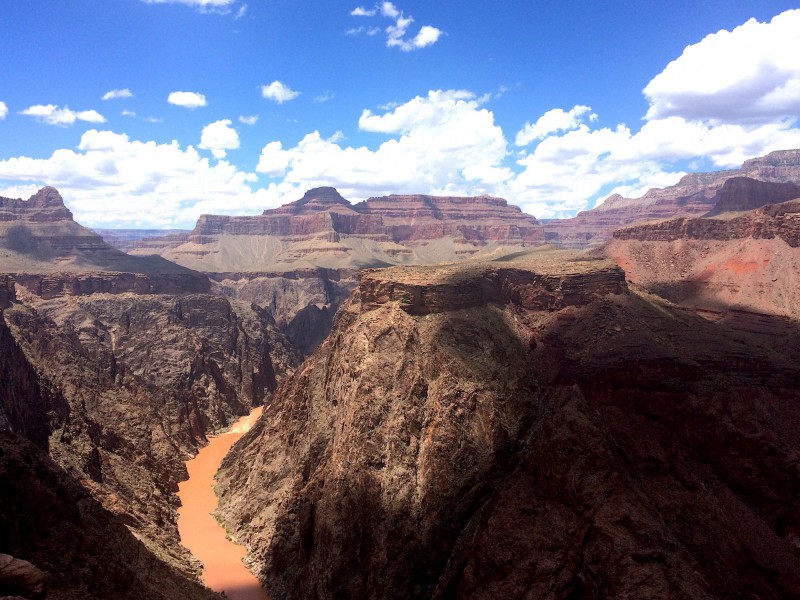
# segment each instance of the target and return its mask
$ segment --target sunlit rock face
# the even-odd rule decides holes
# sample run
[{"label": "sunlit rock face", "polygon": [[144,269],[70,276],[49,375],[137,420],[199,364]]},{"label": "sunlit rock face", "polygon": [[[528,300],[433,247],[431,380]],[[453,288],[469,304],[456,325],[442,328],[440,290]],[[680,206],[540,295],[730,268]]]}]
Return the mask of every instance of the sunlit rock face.
[{"label": "sunlit rock face", "polygon": [[766,206],[749,212],[740,212],[720,218],[684,218],[628,227],[617,231],[604,251],[624,268],[629,280],[680,305],[703,311],[710,317],[723,317],[731,310],[750,313],[800,319],[800,199]]},{"label": "sunlit rock face", "polygon": [[220,489],[226,522],[250,547],[257,572],[274,598],[603,598],[728,598],[748,589],[757,597],[792,597],[800,594],[798,551],[800,477],[794,465],[798,449],[800,328],[796,322],[780,320],[782,335],[738,321],[712,321],[626,283],[624,271],[607,259],[580,258],[561,252],[544,252],[510,260],[435,267],[398,267],[363,274],[359,286],[338,314],[329,337],[278,392],[260,420],[224,463]]}]

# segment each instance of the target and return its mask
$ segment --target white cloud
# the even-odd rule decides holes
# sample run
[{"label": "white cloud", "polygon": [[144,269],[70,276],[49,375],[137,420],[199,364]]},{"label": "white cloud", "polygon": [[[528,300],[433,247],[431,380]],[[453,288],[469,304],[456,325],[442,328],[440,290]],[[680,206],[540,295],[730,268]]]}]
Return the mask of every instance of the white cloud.
[{"label": "white cloud", "polygon": [[335,97],[335,93],[331,91],[325,91],[324,93],[315,97],[314,100],[315,103],[323,103],[327,102]]},{"label": "white cloud", "polygon": [[259,120],[259,116],[257,115],[245,116],[241,115],[238,117],[238,121],[243,124],[251,126],[256,124]]},{"label": "white cloud", "polygon": [[220,159],[225,158],[227,151],[238,149],[240,145],[238,133],[231,126],[231,120],[227,119],[214,122],[203,128],[201,135],[201,141],[198,147],[204,149],[210,150],[215,158]]},{"label": "white cloud", "polygon": [[[182,4],[196,9],[201,12],[214,12],[224,14],[228,14],[236,4],[238,0],[140,0],[147,4]],[[247,8],[245,4],[237,14],[237,18],[243,15],[242,10]]]},{"label": "white cloud", "polygon": [[466,91],[430,91],[426,97],[417,97],[380,116],[365,109],[359,120],[359,129],[392,136],[374,151],[364,147],[347,147],[340,145],[341,135],[326,139],[317,132],[309,133],[294,148],[284,149],[280,142],[271,142],[264,147],[257,170],[302,188],[320,185],[334,185],[349,198],[358,200],[376,194],[423,191],[428,193],[470,189],[485,190],[511,176],[511,171],[501,165],[507,153],[507,144],[491,113],[480,106],[480,99]]},{"label": "white cloud", "polygon": [[133,96],[132,92],[127,88],[122,89],[117,89],[111,90],[104,94],[101,99],[105,101],[113,99],[128,98]]},{"label": "white cloud", "polygon": [[[516,136],[515,143],[518,146],[524,146],[536,140],[541,139],[552,133],[562,131],[567,131],[575,129],[583,122],[583,116],[591,110],[589,106],[577,105],[568,111],[558,108],[550,110],[543,114],[534,124],[526,123]],[[589,120],[596,120],[596,115],[592,114]]]},{"label": "white cloud", "polygon": [[34,105],[20,112],[21,115],[31,116],[40,121],[51,125],[64,126],[68,126],[74,124],[77,120],[93,123],[104,123],[106,120],[101,114],[94,110],[74,111],[68,107],[60,108],[55,105]]},{"label": "white cloud", "polygon": [[294,99],[300,95],[300,92],[293,90],[289,87],[281,82],[276,80],[268,85],[262,85],[261,88],[262,98],[269,99],[281,104]]},{"label": "white cloud", "polygon": [[5,103],[5,102],[0,101],[0,120],[1,120],[5,119],[8,113],[8,109],[6,104]]},{"label": "white cloud", "polygon": [[[77,150],[58,150],[48,159],[16,158],[0,161],[0,179],[12,187],[51,184],[64,189],[76,216],[91,225],[106,223],[156,227],[191,226],[198,213],[253,214],[278,203],[293,200],[314,185],[335,185],[345,197],[355,200],[388,193],[473,194],[486,193],[502,197],[541,218],[570,216],[614,191],[636,197],[650,187],[675,184],[689,162],[700,159],[720,168],[738,167],[744,160],[775,150],[800,147],[800,127],[797,114],[768,118],[764,111],[759,119],[720,111],[708,113],[709,99],[699,98],[700,112],[688,104],[677,114],[660,114],[666,98],[677,98],[684,85],[675,79],[673,92],[661,80],[658,94],[649,95],[651,110],[638,130],[625,125],[601,126],[588,107],[581,104],[533,116],[519,132],[504,132],[497,123],[489,103],[492,97],[465,90],[432,91],[406,101],[386,103],[378,109],[363,110],[357,121],[360,131],[377,139],[370,147],[350,145],[340,132],[327,136],[313,130],[294,145],[266,139],[256,169],[269,184],[257,189],[258,175],[238,170],[224,160],[210,161],[190,146],[132,141],[123,135],[92,130],[84,135]],[[201,145],[217,152],[233,149],[232,135],[226,142],[208,136]],[[765,42],[750,48],[753,53],[763,52],[766,65],[775,50]],[[736,78],[716,91],[723,96],[742,87]],[[683,53],[681,68],[692,73],[694,53]],[[782,19],[775,17],[760,39],[767,40],[772,27],[783,28]],[[517,155],[508,152],[512,141],[524,146]],[[385,2],[377,8],[391,12],[393,4]],[[233,130],[228,120],[218,130]],[[721,55],[719,69],[726,64]]]},{"label": "white cloud", "polygon": [[[414,21],[413,16],[407,16],[391,2],[385,1],[378,4],[371,10],[360,6],[352,10],[350,15],[360,17],[372,17],[378,14],[395,22],[386,28],[387,38],[386,47],[395,47],[406,52],[427,47],[437,42],[445,32],[431,25],[423,25],[414,37],[407,38],[408,29]],[[377,28],[360,26],[360,27],[348,29],[345,34],[352,35],[358,35],[364,33],[371,36],[381,31]]]},{"label": "white cloud", "polygon": [[677,116],[689,119],[704,119],[722,122],[767,122],[779,117],[800,115],[800,39],[800,10],[790,10],[776,16],[767,24],[752,19],[731,31],[721,30],[688,47],[644,88],[644,93],[650,102],[647,119],[656,119]]},{"label": "white cloud", "polygon": [[0,160],[0,180],[9,184],[0,190],[0,196],[7,190],[52,185],[59,189],[79,222],[92,227],[107,225],[129,227],[192,228],[200,214],[252,214],[260,212],[265,208],[296,199],[302,192],[288,184],[276,184],[254,191],[251,186],[256,180],[255,174],[244,172],[223,160],[212,164],[191,146],[184,148],[175,141],[164,144],[131,140],[127,135],[93,129],[84,133],[77,148],[56,150],[49,158],[38,159],[22,157]]},{"label": "white cloud", "polygon": [[170,93],[167,99],[168,103],[193,110],[199,107],[203,107],[207,105],[207,101],[205,95],[196,92],[176,91]]},{"label": "white cloud", "polygon": [[362,16],[371,17],[375,15],[377,11],[376,9],[366,9],[360,6],[351,11],[351,16]]},{"label": "white cloud", "polygon": [[136,116],[136,112],[126,109],[121,112],[122,117],[123,116],[130,117],[134,117]]},{"label": "white cloud", "polygon": [[363,33],[369,36],[373,36],[379,34],[381,31],[381,29],[377,27],[369,27],[361,26],[356,28],[351,28],[345,31],[345,34],[355,36]]}]

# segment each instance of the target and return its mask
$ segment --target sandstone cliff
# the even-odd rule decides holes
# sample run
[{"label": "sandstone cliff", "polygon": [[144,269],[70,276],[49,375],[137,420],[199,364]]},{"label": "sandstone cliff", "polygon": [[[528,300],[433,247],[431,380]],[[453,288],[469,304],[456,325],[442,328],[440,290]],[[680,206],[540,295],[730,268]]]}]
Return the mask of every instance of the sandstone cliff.
[{"label": "sandstone cliff", "polygon": [[221,485],[226,523],[252,548],[252,561],[273,598],[732,598],[743,594],[763,598],[800,597],[800,516],[795,499],[800,489],[800,473],[796,470],[800,333],[796,323],[781,322],[782,334],[746,332],[722,322],[713,323],[625,284],[623,272],[611,263],[550,253],[481,265],[391,269],[363,274],[359,287],[338,314],[330,337],[278,391],[258,424],[225,461]]}]

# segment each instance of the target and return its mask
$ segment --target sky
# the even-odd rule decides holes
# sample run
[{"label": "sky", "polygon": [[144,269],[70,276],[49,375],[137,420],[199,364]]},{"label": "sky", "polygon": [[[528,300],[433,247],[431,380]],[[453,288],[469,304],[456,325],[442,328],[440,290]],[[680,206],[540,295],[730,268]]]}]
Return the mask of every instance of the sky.
[{"label": "sky", "polygon": [[800,148],[800,12],[796,2],[723,0],[641,2],[629,0],[505,1],[452,0],[376,2],[324,0],[3,0],[0,19],[0,196],[27,198],[45,184],[58,188],[78,222],[96,228],[192,228],[199,214],[253,214],[298,199],[311,187],[331,185],[352,202],[393,193],[500,196],[538,218],[568,217],[597,205],[612,192],[636,198],[650,188],[672,185],[686,172],[736,168],[745,160],[779,149]]}]

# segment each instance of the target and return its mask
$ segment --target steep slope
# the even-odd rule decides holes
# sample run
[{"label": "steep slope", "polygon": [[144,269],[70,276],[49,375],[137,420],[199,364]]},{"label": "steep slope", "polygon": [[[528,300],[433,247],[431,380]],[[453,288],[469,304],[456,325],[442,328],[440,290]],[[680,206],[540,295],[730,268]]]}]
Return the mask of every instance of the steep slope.
[{"label": "steep slope", "polygon": [[624,268],[629,279],[681,305],[720,314],[730,309],[790,317],[800,320],[800,200],[765,207],[727,219],[679,219],[621,229],[614,234],[614,238],[604,251]]},{"label": "steep slope", "polygon": [[[642,198],[634,199],[612,195],[593,210],[580,212],[574,218],[549,221],[545,226],[547,240],[564,246],[580,248],[599,245],[610,239],[613,231],[632,224],[684,216],[701,216],[713,210],[722,201],[720,212],[727,210],[747,210],[768,204],[789,200],[797,197],[792,190],[800,185],[800,150],[774,151],[766,156],[745,161],[740,169],[686,175],[676,185],[661,189],[651,189]],[[765,183],[788,185],[765,185]]]},{"label": "steep slope", "polygon": [[435,267],[401,267],[363,274],[359,287],[338,315],[330,337],[279,390],[258,424],[225,461],[221,486],[226,522],[252,549],[253,562],[273,598],[665,598],[800,597],[800,530],[798,452],[800,332],[795,322],[782,323],[781,335],[758,334],[707,321],[625,284],[624,273],[608,261],[582,259],[559,252],[545,252],[502,261]]},{"label": "steep slope", "polygon": [[[206,438],[269,397],[280,379],[293,370],[300,358],[263,309],[208,293],[211,287],[207,277],[158,258],[150,260],[124,255],[106,245],[101,239],[73,222],[54,190],[43,190],[29,202],[13,201],[14,225],[5,228],[0,244],[6,248],[0,266],[0,428],[31,440],[63,470],[63,485],[80,485],[95,502],[109,512],[108,519],[128,527],[146,548],[187,580],[194,579],[196,567],[180,544],[176,528],[177,482],[187,476],[182,462],[206,442]],[[35,254],[15,244],[14,226],[29,231],[30,248],[48,248],[47,254]],[[46,547],[51,552],[67,551],[55,545]],[[28,548],[42,541],[32,539]]]}]

